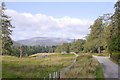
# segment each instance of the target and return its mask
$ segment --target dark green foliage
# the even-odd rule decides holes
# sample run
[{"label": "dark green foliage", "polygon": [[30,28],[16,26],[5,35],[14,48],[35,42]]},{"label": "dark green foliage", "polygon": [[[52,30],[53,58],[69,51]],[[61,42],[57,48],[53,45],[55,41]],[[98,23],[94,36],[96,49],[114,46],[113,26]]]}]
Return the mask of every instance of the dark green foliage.
[{"label": "dark green foliage", "polygon": [[70,51],[72,52],[79,53],[79,52],[84,50],[84,47],[83,46],[85,42],[85,40],[79,39],[77,40],[72,43],[71,42]]},{"label": "dark green foliage", "polygon": [[12,49],[12,53],[11,54],[12,56],[16,56],[19,57],[20,56],[20,52],[19,48],[17,48],[13,46]]},{"label": "dark green foliage", "polygon": [[61,45],[57,46],[57,47],[55,51],[56,52],[61,53],[62,51],[62,45]]},{"label": "dark green foliage", "polygon": [[116,61],[119,62],[118,60],[120,59],[120,53],[114,53],[116,52],[112,53],[111,58]]},{"label": "dark green foliage", "polygon": [[60,52],[59,53],[63,52],[68,53],[72,52],[79,53],[81,51],[83,51],[84,47],[83,46],[85,42],[85,40],[79,39],[71,43],[64,43],[64,44],[59,46],[56,48],[56,52]]},{"label": "dark green foliage", "polygon": [[111,52],[118,52],[116,53],[120,52],[120,1],[118,1],[115,5],[115,12],[112,17],[111,26],[108,27],[110,27],[109,30],[109,37],[110,35],[108,42],[108,50]]},{"label": "dark green foliage", "polygon": [[112,17],[111,18],[111,23],[108,27],[108,32],[109,30],[108,36],[109,36],[107,41],[108,51],[109,51],[111,55],[110,54],[111,58],[112,58],[117,61],[118,61],[119,58],[120,60],[120,1],[117,1],[115,5],[115,11]]},{"label": "dark green foliage", "polygon": [[62,48],[62,52],[64,52],[69,53],[70,51],[70,44],[69,43],[65,43],[61,46],[64,46]]},{"label": "dark green foliage", "polygon": [[5,9],[5,5],[6,4],[2,3],[2,12],[1,16],[2,30],[2,40],[1,38],[2,42],[2,54],[5,55],[11,55],[12,51],[12,41],[10,37],[10,36],[12,33],[11,27],[12,28],[14,27],[11,25],[11,21],[10,17],[9,17],[4,13]]},{"label": "dark green foliage", "polygon": [[[21,46],[22,48],[22,56],[27,56],[38,53],[54,53],[54,52],[56,48],[56,46]],[[10,55],[18,56],[19,58],[20,54],[20,47],[12,47],[12,52],[14,52]]]}]

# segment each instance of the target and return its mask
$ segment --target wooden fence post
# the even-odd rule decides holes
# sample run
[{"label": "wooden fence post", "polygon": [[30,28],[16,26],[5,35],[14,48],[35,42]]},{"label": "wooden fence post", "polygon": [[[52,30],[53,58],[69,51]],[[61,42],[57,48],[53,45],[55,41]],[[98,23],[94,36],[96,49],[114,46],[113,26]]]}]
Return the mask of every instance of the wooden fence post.
[{"label": "wooden fence post", "polygon": [[52,78],[50,73],[49,76],[49,80]]},{"label": "wooden fence post", "polygon": [[45,80],[45,76],[44,79]]},{"label": "wooden fence post", "polygon": [[58,76],[57,75],[57,71],[56,74],[56,79]]},{"label": "wooden fence post", "polygon": [[53,78],[55,78],[55,71],[53,74]]}]

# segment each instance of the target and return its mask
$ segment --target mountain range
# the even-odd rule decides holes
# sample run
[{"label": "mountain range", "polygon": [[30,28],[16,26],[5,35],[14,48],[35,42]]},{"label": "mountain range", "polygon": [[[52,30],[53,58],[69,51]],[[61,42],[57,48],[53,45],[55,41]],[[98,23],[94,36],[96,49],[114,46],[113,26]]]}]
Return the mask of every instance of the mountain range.
[{"label": "mountain range", "polygon": [[47,37],[36,37],[32,38],[23,40],[13,41],[13,45],[16,46],[24,45],[31,46],[38,46],[36,45],[45,46],[51,46],[60,45],[64,43],[70,43],[74,41],[74,39],[69,39],[61,38]]}]

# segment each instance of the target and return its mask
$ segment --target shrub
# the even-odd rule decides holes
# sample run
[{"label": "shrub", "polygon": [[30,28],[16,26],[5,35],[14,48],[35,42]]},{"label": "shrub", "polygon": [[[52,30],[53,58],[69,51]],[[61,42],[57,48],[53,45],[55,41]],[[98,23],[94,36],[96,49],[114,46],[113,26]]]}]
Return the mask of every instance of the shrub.
[{"label": "shrub", "polygon": [[117,61],[117,63],[120,58],[120,53],[112,53],[111,58],[116,61]]}]

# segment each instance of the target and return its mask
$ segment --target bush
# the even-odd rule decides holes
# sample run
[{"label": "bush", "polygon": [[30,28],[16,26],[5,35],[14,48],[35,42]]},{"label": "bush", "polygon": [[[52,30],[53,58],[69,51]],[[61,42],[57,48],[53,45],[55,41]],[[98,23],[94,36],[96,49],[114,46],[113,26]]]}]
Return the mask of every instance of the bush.
[{"label": "bush", "polygon": [[120,53],[112,53],[111,56],[112,59],[118,62],[118,61],[120,58]]}]

